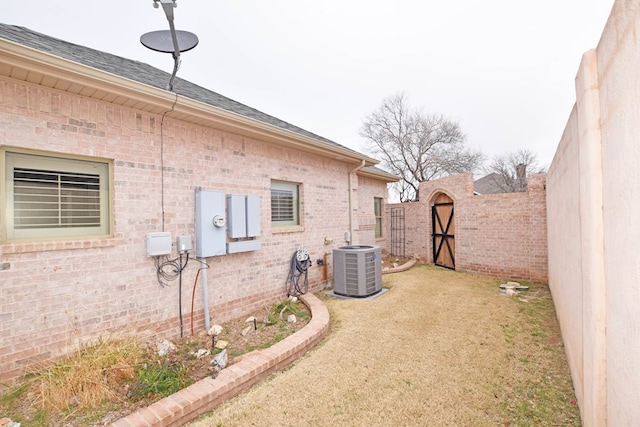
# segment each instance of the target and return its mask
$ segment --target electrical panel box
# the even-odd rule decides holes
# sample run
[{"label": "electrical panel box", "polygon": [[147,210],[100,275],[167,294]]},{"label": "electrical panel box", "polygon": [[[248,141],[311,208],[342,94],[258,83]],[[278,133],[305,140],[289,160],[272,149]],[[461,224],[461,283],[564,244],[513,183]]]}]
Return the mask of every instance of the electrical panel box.
[{"label": "electrical panel box", "polygon": [[246,216],[246,197],[239,195],[227,195],[227,207],[228,227],[227,232],[229,238],[243,238],[247,237]]},{"label": "electrical panel box", "polygon": [[157,256],[170,255],[172,246],[171,236],[171,232],[152,232],[147,234],[147,256]]},{"label": "electrical panel box", "polygon": [[228,238],[234,238],[257,237],[260,235],[260,196],[227,195],[227,202],[228,230]]},{"label": "electrical panel box", "polygon": [[261,231],[260,224],[260,196],[252,195],[246,197],[246,223],[247,237],[256,237],[260,236]]},{"label": "electrical panel box", "polygon": [[196,210],[195,214],[196,226],[196,256],[204,258],[206,257],[226,255],[226,227],[227,221],[225,207],[225,196],[224,192],[197,189],[195,194],[196,198]]}]

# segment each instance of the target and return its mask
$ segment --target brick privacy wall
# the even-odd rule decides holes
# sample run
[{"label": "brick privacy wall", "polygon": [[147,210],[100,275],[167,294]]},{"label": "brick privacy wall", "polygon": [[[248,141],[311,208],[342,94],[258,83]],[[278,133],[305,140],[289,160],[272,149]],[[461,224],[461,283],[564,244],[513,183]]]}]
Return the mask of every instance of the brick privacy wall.
[{"label": "brick privacy wall", "polygon": [[[195,190],[199,188],[261,197],[261,250],[206,259],[209,268],[199,274],[207,274],[211,323],[222,323],[284,298],[291,257],[299,245],[309,248],[314,265],[309,270],[310,292],[320,289],[331,272],[316,265],[315,260],[341,244],[344,231],[348,229],[348,173],[354,166],[233,134],[165,118],[161,137],[162,115],[154,115],[16,81],[0,79],[0,144],[49,152],[112,159],[113,165],[114,234],[112,238],[0,244],[0,382],[13,378],[34,361],[58,357],[79,344],[105,335],[134,332],[170,339],[179,336],[178,279],[165,288],[158,284],[154,259],[146,256],[146,233],[164,230],[171,232],[173,242],[178,235],[191,235],[195,249],[194,216]],[[270,179],[302,183],[301,206],[302,227],[277,232],[270,225]],[[185,335],[190,333],[191,298],[195,287],[194,330],[202,330],[204,323],[201,280],[195,281],[200,264],[192,259],[182,275],[182,309]],[[385,196],[386,183],[368,180],[358,186],[362,193]],[[162,209],[161,150],[164,158],[164,228]],[[332,245],[324,245],[325,236],[335,239]]]},{"label": "brick privacy wall", "polygon": [[[392,207],[405,208],[405,229],[406,255],[416,255],[433,264],[431,206],[438,194],[445,193],[454,200],[455,242],[455,253],[456,269],[505,279],[539,281],[546,282],[548,278],[546,216],[545,174],[529,176],[528,192],[481,195],[473,195],[473,177],[467,173],[422,183],[420,189],[422,201],[411,203],[391,204],[384,207],[389,219]],[[391,223],[387,221],[384,228],[390,233]],[[391,248],[389,239],[387,249]]]}]

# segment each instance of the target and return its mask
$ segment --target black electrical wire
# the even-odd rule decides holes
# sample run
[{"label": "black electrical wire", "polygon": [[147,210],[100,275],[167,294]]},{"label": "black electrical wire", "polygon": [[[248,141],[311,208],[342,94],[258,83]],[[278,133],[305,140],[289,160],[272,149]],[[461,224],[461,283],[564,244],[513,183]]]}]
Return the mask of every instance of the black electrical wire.
[{"label": "black electrical wire", "polygon": [[[298,260],[298,253],[297,251],[292,255],[291,265],[287,281],[287,296],[299,296],[307,293],[308,289],[308,269],[311,263],[310,259],[308,255],[302,260]],[[300,277],[304,275],[304,279],[302,285],[300,283]]]},{"label": "black electrical wire", "polygon": [[169,285],[166,281],[172,281],[179,277],[179,309],[180,331],[180,336],[183,337],[183,327],[182,304],[182,271],[187,267],[189,260],[189,253],[187,252],[184,266],[182,263],[183,257],[181,253],[178,258],[176,258],[171,260],[167,258],[164,262],[160,263],[160,258],[156,256],[156,265],[158,281],[161,286],[165,287]]},{"label": "black electrical wire", "polygon": [[182,265],[182,255],[178,258],[172,259],[167,258],[164,262],[160,262],[160,257],[155,258],[156,262],[156,266],[158,281],[161,286],[165,287],[169,286],[168,281],[172,281],[179,277],[180,273],[185,269],[188,263],[189,259],[189,254],[187,253],[186,261],[184,265]]}]

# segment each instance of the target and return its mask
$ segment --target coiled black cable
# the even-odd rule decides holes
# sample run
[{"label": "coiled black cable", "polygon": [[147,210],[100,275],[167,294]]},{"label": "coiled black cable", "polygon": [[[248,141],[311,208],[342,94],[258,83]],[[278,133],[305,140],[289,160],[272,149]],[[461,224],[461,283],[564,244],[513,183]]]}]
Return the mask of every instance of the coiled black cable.
[{"label": "coiled black cable", "polygon": [[172,281],[179,277],[181,273],[186,267],[188,263],[189,259],[189,253],[187,253],[185,263],[186,264],[182,265],[182,254],[180,257],[173,259],[167,259],[160,263],[160,257],[155,257],[157,274],[158,281],[161,286],[165,287],[169,286],[168,281]]},{"label": "coiled black cable", "polygon": [[[290,269],[287,280],[287,296],[294,296],[296,297],[307,293],[308,289],[308,268],[312,264],[308,255],[301,260],[298,255],[298,251],[295,251],[292,257]],[[304,274],[304,279],[301,285],[300,279]]]}]

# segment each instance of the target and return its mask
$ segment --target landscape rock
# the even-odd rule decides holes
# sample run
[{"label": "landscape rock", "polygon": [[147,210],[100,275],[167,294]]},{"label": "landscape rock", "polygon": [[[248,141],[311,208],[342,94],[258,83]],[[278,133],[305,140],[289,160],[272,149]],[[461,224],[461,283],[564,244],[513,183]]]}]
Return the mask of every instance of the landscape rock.
[{"label": "landscape rock", "polygon": [[223,340],[218,340],[215,345],[215,348],[219,349],[223,349],[224,350],[228,346],[228,342]]},{"label": "landscape rock", "polygon": [[161,356],[166,356],[169,352],[174,351],[176,350],[176,346],[171,342],[167,340],[161,340],[163,341],[157,343],[157,347],[158,353]]},{"label": "landscape rock", "polygon": [[218,324],[214,325],[207,331],[208,335],[212,336],[216,336],[222,333],[223,329],[224,328],[220,325],[216,325]]},{"label": "landscape rock", "polygon": [[246,327],[241,331],[242,336],[246,336],[253,328],[253,326],[251,325]]},{"label": "landscape rock", "polygon": [[10,418],[5,418],[0,418],[0,427],[20,427],[20,423],[12,421]]},{"label": "landscape rock", "polygon": [[287,318],[287,322],[292,323],[296,323],[297,321],[297,317],[293,314],[289,314]]},{"label": "landscape rock", "polygon": [[215,367],[213,368],[223,369],[227,366],[228,360],[226,349],[225,349],[215,357],[212,359],[211,364]]},{"label": "landscape rock", "polygon": [[210,351],[206,349],[200,349],[193,353],[193,355],[198,359],[207,356],[210,354]]}]

